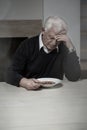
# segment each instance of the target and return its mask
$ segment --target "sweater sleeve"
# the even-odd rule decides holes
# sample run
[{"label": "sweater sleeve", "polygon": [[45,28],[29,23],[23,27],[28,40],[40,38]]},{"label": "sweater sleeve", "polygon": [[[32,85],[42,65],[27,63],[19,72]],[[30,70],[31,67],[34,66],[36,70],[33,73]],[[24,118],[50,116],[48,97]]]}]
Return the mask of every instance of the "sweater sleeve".
[{"label": "sweater sleeve", "polygon": [[6,76],[6,79],[5,79],[7,83],[17,86],[19,86],[19,82],[21,79],[22,77],[23,79],[22,72],[23,74],[23,70],[26,64],[27,56],[27,48],[28,48],[26,43],[28,42],[26,40],[22,42],[16,51],[13,59],[12,62],[11,66],[8,68]]},{"label": "sweater sleeve", "polygon": [[62,49],[63,53],[63,67],[64,73],[66,77],[69,81],[76,81],[80,78],[81,72],[79,61],[79,59],[76,53],[76,51],[74,51],[70,53],[69,53],[68,49],[64,46],[63,47],[63,51]]}]

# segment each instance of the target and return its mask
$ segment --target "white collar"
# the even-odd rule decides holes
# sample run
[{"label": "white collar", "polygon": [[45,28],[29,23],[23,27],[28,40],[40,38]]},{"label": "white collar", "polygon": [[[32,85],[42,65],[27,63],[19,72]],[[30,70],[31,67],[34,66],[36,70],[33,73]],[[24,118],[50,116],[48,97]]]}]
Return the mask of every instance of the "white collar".
[{"label": "white collar", "polygon": [[[47,46],[44,46],[42,39],[42,33],[40,33],[39,38],[39,50],[43,47],[45,52],[48,53],[50,53],[50,51],[47,51],[49,50],[45,47]],[[59,49],[57,45],[56,49],[57,47],[57,53]]]},{"label": "white collar", "polygon": [[39,51],[44,45],[42,41],[42,33],[40,33],[39,38]]}]

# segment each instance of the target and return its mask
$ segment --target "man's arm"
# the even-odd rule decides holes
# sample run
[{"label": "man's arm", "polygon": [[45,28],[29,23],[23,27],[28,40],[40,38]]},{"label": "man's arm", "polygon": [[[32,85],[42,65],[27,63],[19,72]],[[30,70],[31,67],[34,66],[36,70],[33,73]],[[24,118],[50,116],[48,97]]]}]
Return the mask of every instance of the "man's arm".
[{"label": "man's arm", "polygon": [[19,86],[19,82],[23,77],[22,72],[26,63],[26,57],[27,59],[26,52],[26,45],[25,41],[22,43],[21,44],[16,51],[14,56],[12,60],[12,62],[10,66],[7,71],[6,78],[7,79],[5,79],[7,83],[17,86]]},{"label": "man's arm", "polygon": [[62,49],[63,57],[63,70],[65,74],[65,76],[66,76],[68,80],[73,81],[77,81],[80,77],[81,70],[80,69],[79,59],[76,53],[76,51],[74,45],[72,43],[70,38],[65,34],[66,35],[62,34],[64,35],[61,35],[57,38],[59,38],[58,41],[63,41]]},{"label": "man's arm", "polygon": [[26,43],[29,41],[24,41],[17,50],[15,54],[13,59],[12,64],[9,68],[7,73],[6,80],[7,83],[14,85],[19,87],[19,86],[24,88],[28,90],[34,90],[39,88],[40,86],[41,85],[37,82],[40,82],[36,79],[32,78],[27,79],[24,75],[23,73],[25,66],[27,62],[28,59],[29,61],[29,55],[30,57],[29,52],[29,48],[30,50],[29,44]]},{"label": "man's arm", "polygon": [[63,66],[64,72],[67,79],[71,81],[76,81],[80,78],[81,72],[80,68],[79,59],[77,56],[76,52],[75,51],[71,52],[68,52],[67,50],[65,57],[64,55]]}]

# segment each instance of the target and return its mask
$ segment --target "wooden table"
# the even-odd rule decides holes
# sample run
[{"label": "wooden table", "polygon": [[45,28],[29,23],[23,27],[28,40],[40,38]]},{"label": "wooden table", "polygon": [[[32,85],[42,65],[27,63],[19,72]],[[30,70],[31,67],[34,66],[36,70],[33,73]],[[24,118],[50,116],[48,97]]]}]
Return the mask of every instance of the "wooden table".
[{"label": "wooden table", "polygon": [[27,91],[27,90],[23,88],[19,88],[5,83],[6,82],[1,82],[0,85],[0,130],[87,130],[87,79],[85,80],[83,80],[76,82],[63,81],[63,86],[60,87],[58,86],[54,88],[48,89],[43,89],[36,91]]}]

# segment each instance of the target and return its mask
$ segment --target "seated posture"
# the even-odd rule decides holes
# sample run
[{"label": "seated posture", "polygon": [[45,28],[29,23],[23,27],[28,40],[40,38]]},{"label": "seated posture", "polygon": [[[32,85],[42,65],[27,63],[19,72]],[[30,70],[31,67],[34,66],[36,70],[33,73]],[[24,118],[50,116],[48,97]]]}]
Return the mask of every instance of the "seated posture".
[{"label": "seated posture", "polygon": [[45,22],[42,30],[40,34],[37,36],[30,38],[31,39],[28,38],[22,42],[16,51],[11,65],[8,69],[7,75],[6,82],[13,85],[23,87],[29,90],[39,89],[40,85],[38,82],[37,78],[45,77],[49,77],[63,79],[64,74],[68,80],[71,81],[77,81],[80,77],[80,66],[78,56],[77,56],[75,48],[71,41],[71,40],[67,34],[68,28],[67,30],[67,25],[65,21],[63,19],[56,16],[51,16],[47,18]]}]

